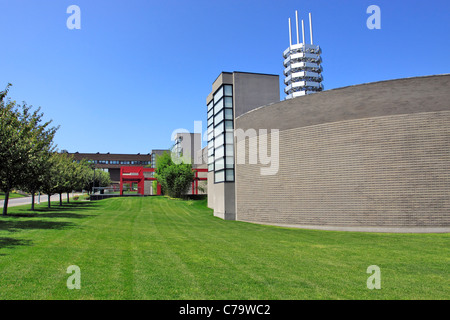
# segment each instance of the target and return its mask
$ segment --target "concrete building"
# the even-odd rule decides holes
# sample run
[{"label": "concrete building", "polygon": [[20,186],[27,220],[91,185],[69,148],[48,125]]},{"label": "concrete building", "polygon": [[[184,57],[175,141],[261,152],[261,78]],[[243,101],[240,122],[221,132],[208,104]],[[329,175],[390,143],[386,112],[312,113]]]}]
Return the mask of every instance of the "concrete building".
[{"label": "concrete building", "polygon": [[194,164],[195,162],[197,152],[201,150],[202,148],[201,133],[193,133],[183,132],[181,133],[176,133],[173,139],[175,142],[171,149],[171,154],[173,160],[177,161],[177,159],[186,163]]},{"label": "concrete building", "polygon": [[235,219],[236,215],[235,198],[235,167],[234,138],[235,118],[240,116],[253,109],[262,105],[279,101],[279,79],[278,75],[248,73],[242,72],[222,72],[212,84],[212,90],[206,100],[207,107],[208,141],[207,151],[208,161],[208,206],[214,209],[214,214],[225,219]]},{"label": "concrete building", "polygon": [[151,168],[156,168],[156,163],[157,157],[165,153],[165,152],[169,153],[171,151],[167,149],[153,149],[151,153]]},{"label": "concrete building", "polygon": [[202,137],[201,133],[194,133],[183,132],[179,133],[176,133],[173,140],[176,141],[172,147],[171,152],[172,160],[175,162],[179,161],[185,163],[190,163],[195,173],[194,181],[187,192],[187,194],[197,195],[206,194],[207,184],[207,165],[203,158],[202,141]]},{"label": "concrete building", "polygon": [[[217,175],[224,166],[213,157],[222,155],[215,143],[223,132],[216,130],[217,124],[213,119],[208,148],[209,163],[208,184],[208,206],[214,209],[214,214],[221,218],[267,224],[317,229],[392,232],[450,232],[450,74],[401,79],[350,86],[299,97],[275,103],[278,84],[275,76],[264,76],[239,73],[222,73],[213,85],[213,92],[207,97],[208,119],[216,116],[215,105],[228,84],[232,86],[232,126],[233,139],[228,139],[234,156],[225,162],[225,168],[231,168],[233,174]],[[270,153],[272,164],[262,160],[264,153]],[[270,165],[274,171],[262,174]],[[273,93],[273,99],[268,98],[268,91]],[[263,81],[267,86],[255,84]],[[257,154],[257,161],[250,161]],[[239,130],[247,134],[235,134]]]},{"label": "concrete building", "polygon": [[85,159],[93,163],[97,169],[102,169],[109,172],[111,178],[112,184],[116,185],[120,184],[120,168],[124,166],[146,166],[151,164],[152,157],[151,157],[150,153],[146,154],[126,154],[96,153],[82,153],[77,152],[73,153],[67,153],[73,156],[74,160],[79,161]]}]

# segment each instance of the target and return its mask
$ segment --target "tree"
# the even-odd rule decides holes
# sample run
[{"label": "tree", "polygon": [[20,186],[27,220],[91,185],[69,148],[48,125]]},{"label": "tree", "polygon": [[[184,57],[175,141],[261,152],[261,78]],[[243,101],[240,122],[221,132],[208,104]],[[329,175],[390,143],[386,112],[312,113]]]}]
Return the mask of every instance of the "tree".
[{"label": "tree", "polygon": [[160,183],[165,193],[172,197],[178,198],[185,194],[189,188],[194,178],[194,173],[193,173],[191,164],[179,163],[181,164],[176,164],[172,161],[171,157],[168,153],[164,153],[164,154],[158,157],[156,163],[156,170],[158,182]]},{"label": "tree", "polygon": [[48,203],[47,205],[49,209],[51,206],[51,196],[57,192],[59,187],[60,182],[59,159],[58,153],[52,153],[49,159],[45,168],[44,175],[44,182],[42,186],[42,191],[47,194],[48,199]]},{"label": "tree", "polygon": [[[108,172],[101,170],[97,170],[95,171],[96,173],[95,186],[102,187],[107,187],[111,185],[111,182],[110,175]],[[103,191],[100,192],[103,193]]]},{"label": "tree", "polygon": [[56,160],[55,167],[56,176],[54,181],[56,182],[54,187],[55,192],[59,194],[59,198],[60,206],[62,206],[62,194],[73,190],[74,183],[73,178],[73,171],[75,167],[73,163],[73,158],[68,156],[67,154],[61,153],[55,153]]},{"label": "tree", "polygon": [[168,152],[164,152],[160,155],[156,155],[155,168],[155,178],[157,178],[157,182],[156,187],[157,188],[158,181],[161,186],[161,194],[167,194],[166,187],[167,186],[162,185],[160,175],[162,178],[162,173],[165,168],[174,164],[170,155]]},{"label": "tree", "polygon": [[9,194],[12,189],[25,185],[28,179],[34,179],[28,174],[32,171],[31,166],[35,166],[38,158],[53,147],[53,137],[58,128],[53,127],[49,127],[52,121],[42,123],[43,114],[40,112],[40,108],[32,112],[30,107],[24,103],[21,105],[6,98],[11,84],[9,84],[4,91],[0,93],[0,187],[5,193],[5,198],[3,210],[3,215],[7,215],[7,210],[9,198]]},{"label": "tree", "polygon": [[5,101],[10,85],[9,83],[6,90],[0,93],[0,187],[5,193],[5,197],[3,211],[3,215],[7,215],[7,209],[10,191],[20,180],[21,170],[23,166],[23,161],[21,158],[25,152],[25,147],[20,138],[20,123],[17,110],[15,110],[15,102]]},{"label": "tree", "polygon": [[86,180],[84,184],[83,189],[87,190],[89,194],[91,193],[94,188],[111,186],[111,183],[110,174],[107,172],[100,169],[95,169],[92,164],[88,164],[91,166],[88,174],[88,178]]},{"label": "tree", "polygon": [[31,210],[34,211],[35,201],[35,194],[42,191],[45,183],[45,173],[49,164],[49,160],[51,156],[51,152],[43,152],[39,155],[35,156],[33,160],[29,162],[29,166],[27,166],[26,175],[22,183],[21,189],[31,194],[32,198],[31,205]]},{"label": "tree", "polygon": [[72,167],[70,180],[72,181],[71,188],[70,188],[66,191],[67,193],[67,202],[69,202],[69,192],[73,190],[80,190],[80,192],[89,181],[91,168],[90,165],[86,159],[82,159],[80,162],[72,161],[71,165]]},{"label": "tree", "polygon": [[53,144],[53,139],[56,132],[56,128],[52,128],[51,130],[42,130],[42,128],[36,128],[35,132],[38,134],[34,138],[34,142],[29,157],[27,166],[25,167],[24,176],[20,188],[25,191],[31,194],[32,198],[31,205],[31,210],[34,211],[35,195],[38,192],[42,191],[45,181],[45,173],[49,164],[50,166],[49,160],[55,148]]}]

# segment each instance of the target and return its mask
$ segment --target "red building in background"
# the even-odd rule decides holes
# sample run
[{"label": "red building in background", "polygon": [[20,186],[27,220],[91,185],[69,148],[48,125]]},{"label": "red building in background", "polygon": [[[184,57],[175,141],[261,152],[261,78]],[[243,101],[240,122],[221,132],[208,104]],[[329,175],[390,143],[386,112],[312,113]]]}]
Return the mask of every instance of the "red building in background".
[{"label": "red building in background", "polygon": [[[153,190],[153,182],[158,180],[154,177],[155,169],[153,168],[147,168],[136,166],[124,166],[120,168],[120,193],[122,196],[125,190],[132,193],[136,192],[137,194],[144,195],[161,195],[161,185],[157,182],[157,190]],[[192,169],[195,173],[195,175],[190,192],[192,194],[199,195],[199,181],[206,181],[208,178],[199,176],[199,173],[207,173],[208,169]]]}]

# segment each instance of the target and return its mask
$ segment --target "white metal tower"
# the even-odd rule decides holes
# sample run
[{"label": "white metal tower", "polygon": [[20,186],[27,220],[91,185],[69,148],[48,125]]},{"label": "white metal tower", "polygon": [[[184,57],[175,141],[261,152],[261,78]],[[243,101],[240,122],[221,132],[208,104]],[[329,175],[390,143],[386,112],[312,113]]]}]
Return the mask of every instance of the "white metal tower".
[{"label": "white metal tower", "polygon": [[284,99],[290,99],[311,93],[318,92],[323,90],[322,80],[321,51],[320,46],[313,44],[312,18],[309,12],[310,36],[310,44],[306,44],[304,22],[302,19],[302,43],[299,42],[299,32],[298,13],[296,10],[296,20],[297,42],[296,44],[292,44],[291,20],[289,17],[289,47],[283,52],[284,64],[284,72],[285,78],[284,82],[286,86],[284,90],[287,95]]}]

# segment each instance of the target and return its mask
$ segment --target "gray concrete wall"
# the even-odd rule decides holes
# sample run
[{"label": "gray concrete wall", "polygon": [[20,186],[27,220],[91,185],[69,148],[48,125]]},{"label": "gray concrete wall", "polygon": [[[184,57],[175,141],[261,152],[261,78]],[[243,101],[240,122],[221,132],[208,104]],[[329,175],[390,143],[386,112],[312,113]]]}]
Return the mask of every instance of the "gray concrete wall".
[{"label": "gray concrete wall", "polygon": [[234,108],[234,116],[237,117],[255,108],[268,104],[280,101],[279,80],[279,75],[273,75],[257,74],[251,73],[235,72],[233,75],[233,86]]},{"label": "gray concrete wall", "polygon": [[[214,216],[216,216],[226,220],[236,220],[235,199],[235,183],[227,183],[218,183],[214,184],[214,196],[215,197],[211,198],[212,204],[211,208],[215,209],[214,210]],[[209,199],[209,192],[208,197]]]},{"label": "gray concrete wall", "polygon": [[215,197],[216,193],[214,181],[214,173],[212,172],[208,172],[207,177],[207,185],[208,193],[207,202],[207,206],[212,209],[214,209]]},{"label": "gray concrete wall", "polygon": [[144,195],[152,195],[152,181],[144,181]]},{"label": "gray concrete wall", "polygon": [[[213,98],[213,93],[217,90],[224,84],[233,84],[233,105],[234,117],[239,114],[242,114],[256,107],[277,101],[279,101],[279,79],[278,75],[259,74],[240,72],[222,72],[213,83],[211,92],[206,99],[207,105]],[[208,174],[208,207],[213,208],[215,216],[230,220],[234,220],[236,216],[235,195],[235,183],[228,182],[218,183],[214,183],[214,173]]]},{"label": "gray concrete wall", "polygon": [[207,191],[208,195],[207,200],[207,206],[214,210],[214,215],[223,219],[230,220],[235,220],[236,215],[235,202],[235,183],[214,183],[214,172],[208,172],[207,177]]},{"label": "gray concrete wall", "polygon": [[373,231],[450,231],[450,89],[450,75],[435,76],[395,80],[355,86],[327,91],[278,103],[249,112],[236,119],[236,128],[280,129],[279,146],[279,171],[273,176],[261,176],[260,169],[265,165],[236,164],[236,204],[237,220],[280,225],[301,226],[310,228]]},{"label": "gray concrete wall", "polygon": [[193,163],[193,168],[207,169],[207,160],[208,162],[207,151],[208,150],[207,146],[202,149],[197,151],[196,154],[195,158],[196,160],[194,164]]},{"label": "gray concrete wall", "polygon": [[179,147],[182,151],[183,157],[187,159],[190,159],[191,164],[194,164],[194,160],[196,159],[197,151],[198,153],[201,149],[201,133],[188,133],[184,132],[182,133],[178,133],[174,136],[176,141],[179,137],[183,140],[179,143]]},{"label": "gray concrete wall", "polygon": [[236,115],[236,125],[247,128],[263,129],[275,128],[282,130],[338,121],[382,116],[414,113],[416,112],[449,110],[450,75],[431,76],[401,79],[364,84],[325,91],[272,104],[259,107],[243,115]]}]

